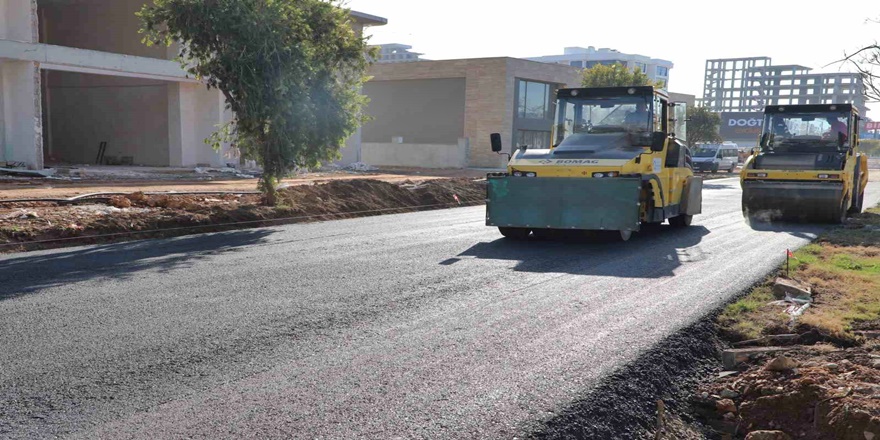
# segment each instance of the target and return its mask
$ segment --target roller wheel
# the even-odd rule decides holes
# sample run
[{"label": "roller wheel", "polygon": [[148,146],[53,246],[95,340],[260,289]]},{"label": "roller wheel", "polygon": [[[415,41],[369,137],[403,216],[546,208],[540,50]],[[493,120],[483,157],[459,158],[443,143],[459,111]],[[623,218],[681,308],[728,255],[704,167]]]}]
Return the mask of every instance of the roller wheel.
[{"label": "roller wheel", "polygon": [[519,240],[524,240],[528,238],[530,234],[530,230],[525,228],[499,227],[499,232],[505,237],[510,239]]},{"label": "roller wheel", "polygon": [[599,240],[601,242],[606,243],[627,242],[632,236],[632,231],[614,230],[603,230],[601,231],[591,231],[589,235],[590,236]]},{"label": "roller wheel", "polygon": [[849,200],[845,199],[841,207],[837,211],[836,213],[832,213],[830,220],[831,224],[840,224],[844,223],[847,217],[848,211],[847,209],[848,201]]},{"label": "roller wheel", "polygon": [[678,216],[669,219],[669,224],[673,227],[678,228],[682,228],[690,226],[692,222],[693,215],[682,214]]},{"label": "roller wheel", "polygon": [[857,193],[858,187],[856,187],[853,192],[853,194],[857,194],[854,200],[852,205],[849,210],[848,213],[852,215],[857,215],[861,213],[863,208],[864,191],[863,190]]}]

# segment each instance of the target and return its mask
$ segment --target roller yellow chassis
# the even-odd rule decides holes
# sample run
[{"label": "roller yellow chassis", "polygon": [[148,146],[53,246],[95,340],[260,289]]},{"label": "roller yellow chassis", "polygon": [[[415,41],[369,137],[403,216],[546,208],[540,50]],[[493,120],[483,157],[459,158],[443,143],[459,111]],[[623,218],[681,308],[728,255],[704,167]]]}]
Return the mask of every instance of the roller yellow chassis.
[{"label": "roller yellow chassis", "polygon": [[[641,154],[639,159],[627,160],[600,159],[596,160],[566,159],[547,160],[539,159],[512,159],[508,166],[508,174],[517,171],[525,173],[534,171],[539,177],[554,178],[575,178],[592,179],[594,173],[618,172],[622,175],[638,174],[643,175],[655,175],[663,183],[659,186],[653,181],[651,185],[653,193],[654,208],[662,208],[681,203],[684,188],[688,177],[694,175],[690,169],[682,168],[669,168],[665,166],[666,150],[659,152],[651,152],[646,148],[645,153]],[[655,169],[655,165],[658,160],[661,165],[659,170]],[[574,161],[578,165],[568,165]]]},{"label": "roller yellow chassis", "polygon": [[[741,185],[747,181],[793,181],[816,182],[841,182],[844,186],[844,193],[852,200],[851,193],[854,181],[853,176],[857,162],[859,163],[861,172],[859,188],[863,188],[867,185],[869,177],[867,156],[854,153],[852,154],[857,156],[857,160],[851,160],[851,155],[843,170],[812,170],[802,171],[755,169],[751,167],[756,155],[750,156],[745,162],[740,175]],[[822,174],[835,175],[840,177],[834,178],[818,178]],[[750,177],[749,175],[761,174],[761,178],[757,176]]]}]

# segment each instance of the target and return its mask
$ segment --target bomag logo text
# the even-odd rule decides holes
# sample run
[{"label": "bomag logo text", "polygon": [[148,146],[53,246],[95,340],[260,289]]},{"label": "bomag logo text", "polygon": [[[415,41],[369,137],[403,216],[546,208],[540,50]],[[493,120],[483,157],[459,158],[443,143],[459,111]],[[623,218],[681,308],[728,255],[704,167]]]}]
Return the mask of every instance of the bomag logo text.
[{"label": "bomag logo text", "polygon": [[599,160],[591,159],[562,159],[560,160],[543,160],[538,163],[543,164],[566,165],[586,165],[599,164]]}]

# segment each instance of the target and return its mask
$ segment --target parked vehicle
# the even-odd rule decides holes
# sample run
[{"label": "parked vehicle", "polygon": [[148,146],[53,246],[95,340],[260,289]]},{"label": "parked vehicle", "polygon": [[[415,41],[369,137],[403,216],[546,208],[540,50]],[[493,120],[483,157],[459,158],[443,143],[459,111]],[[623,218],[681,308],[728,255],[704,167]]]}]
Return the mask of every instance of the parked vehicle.
[{"label": "parked vehicle", "polygon": [[737,145],[733,143],[725,143],[723,144],[698,144],[692,154],[694,171],[699,172],[713,172],[726,171],[730,173],[734,173],[739,162],[739,150]]}]

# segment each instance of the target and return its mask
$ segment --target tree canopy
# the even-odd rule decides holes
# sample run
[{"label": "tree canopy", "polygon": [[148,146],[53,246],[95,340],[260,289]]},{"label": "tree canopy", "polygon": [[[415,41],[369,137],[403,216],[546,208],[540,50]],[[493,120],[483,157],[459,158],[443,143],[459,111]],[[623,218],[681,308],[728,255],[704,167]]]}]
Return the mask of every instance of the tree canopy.
[{"label": "tree canopy", "polygon": [[366,100],[360,93],[368,63],[366,41],[353,31],[349,11],[337,0],[155,0],[140,11],[144,41],[147,45],[180,43],[179,60],[188,72],[224,94],[228,108],[234,112],[234,121],[209,140],[217,149],[221,142],[230,141],[245,158],[256,160],[263,168],[262,187],[268,204],[275,204],[276,182],[294,167],[309,168],[339,157],[339,148],[363,121],[362,110]]},{"label": "tree canopy", "polygon": [[698,143],[715,143],[723,141],[719,134],[719,129],[721,122],[720,114],[711,111],[706,107],[689,107],[687,110],[688,123],[687,124],[687,142],[689,147],[693,147]]},{"label": "tree canopy", "polygon": [[621,63],[615,63],[611,65],[598,64],[590,68],[584,70],[582,74],[582,83],[583,87],[616,87],[639,86],[653,86],[656,88],[665,88],[665,84],[661,81],[653,81],[643,72],[639,69],[630,69]]}]

